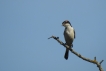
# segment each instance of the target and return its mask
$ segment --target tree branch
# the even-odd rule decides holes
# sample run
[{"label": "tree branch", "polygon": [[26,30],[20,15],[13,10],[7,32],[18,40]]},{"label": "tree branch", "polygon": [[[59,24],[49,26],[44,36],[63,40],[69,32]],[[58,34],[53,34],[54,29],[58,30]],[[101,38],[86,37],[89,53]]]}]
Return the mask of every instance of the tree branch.
[{"label": "tree branch", "polygon": [[67,45],[58,39],[60,38],[58,37],[52,36],[49,38],[47,39],[54,38],[56,40],[62,45],[66,48],[68,49],[74,54],[80,58],[86,61],[91,63],[96,64],[100,71],[104,71],[103,70],[101,66],[101,63],[105,60],[99,61],[101,62],[96,61],[96,57],[94,57],[94,60],[92,60],[88,58],[83,57],[81,54],[79,54],[76,52],[71,48]]}]

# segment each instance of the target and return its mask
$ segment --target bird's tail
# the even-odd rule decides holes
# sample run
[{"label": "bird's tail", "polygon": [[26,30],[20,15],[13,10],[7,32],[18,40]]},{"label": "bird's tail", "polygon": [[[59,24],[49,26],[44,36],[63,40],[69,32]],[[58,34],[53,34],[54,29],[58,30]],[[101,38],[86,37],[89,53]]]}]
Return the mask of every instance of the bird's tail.
[{"label": "bird's tail", "polygon": [[69,50],[67,48],[65,52],[64,58],[67,60],[69,55]]}]

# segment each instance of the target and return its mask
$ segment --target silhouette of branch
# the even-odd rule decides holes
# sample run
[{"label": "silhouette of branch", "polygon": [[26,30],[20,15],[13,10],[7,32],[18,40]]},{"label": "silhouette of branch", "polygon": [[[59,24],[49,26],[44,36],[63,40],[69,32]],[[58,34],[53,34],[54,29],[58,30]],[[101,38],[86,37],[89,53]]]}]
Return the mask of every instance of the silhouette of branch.
[{"label": "silhouette of branch", "polygon": [[66,48],[68,49],[74,54],[80,58],[91,63],[96,64],[100,71],[104,71],[103,70],[101,66],[101,63],[105,60],[101,60],[99,63],[96,59],[96,57],[94,57],[94,60],[92,60],[88,58],[83,57],[81,54],[79,54],[76,52],[71,48],[67,45],[61,41],[60,42],[59,37],[52,36],[49,38],[48,39],[52,38],[56,40],[62,45]]}]

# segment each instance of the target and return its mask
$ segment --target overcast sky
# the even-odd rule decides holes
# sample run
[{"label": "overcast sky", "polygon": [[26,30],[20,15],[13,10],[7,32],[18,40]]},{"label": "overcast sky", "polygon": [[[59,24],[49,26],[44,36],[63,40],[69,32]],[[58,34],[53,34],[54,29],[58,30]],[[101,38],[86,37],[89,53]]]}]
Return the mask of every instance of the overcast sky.
[{"label": "overcast sky", "polygon": [[106,0],[50,0],[0,0],[0,71],[99,71],[96,65],[82,60],[75,55],[70,52],[69,55],[69,59],[67,60],[64,59],[65,48],[56,41],[53,39],[48,40],[47,38],[53,35],[58,36],[61,41],[65,42],[63,34],[64,28],[61,23],[65,20],[69,20],[74,28],[76,32],[76,38],[73,43],[73,49],[77,52],[81,54],[83,56],[87,58],[94,59],[95,55],[96,56],[98,61],[105,60],[102,64],[103,69],[106,70]]}]

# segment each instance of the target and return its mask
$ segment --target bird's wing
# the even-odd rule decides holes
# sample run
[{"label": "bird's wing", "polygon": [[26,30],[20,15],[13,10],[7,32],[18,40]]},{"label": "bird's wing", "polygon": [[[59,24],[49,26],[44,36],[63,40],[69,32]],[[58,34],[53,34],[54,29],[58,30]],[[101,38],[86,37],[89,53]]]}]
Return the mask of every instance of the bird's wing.
[{"label": "bird's wing", "polygon": [[76,38],[75,30],[73,30],[74,32],[74,38]]}]

